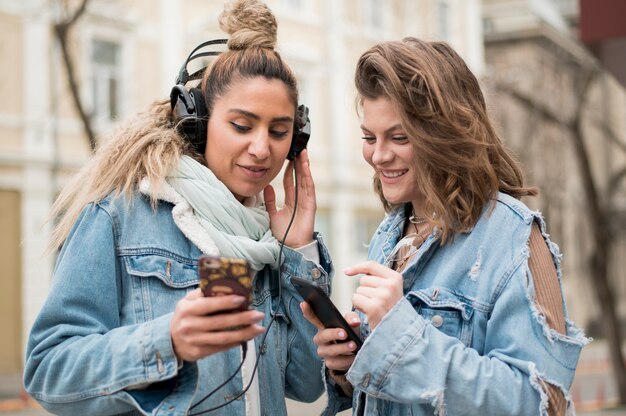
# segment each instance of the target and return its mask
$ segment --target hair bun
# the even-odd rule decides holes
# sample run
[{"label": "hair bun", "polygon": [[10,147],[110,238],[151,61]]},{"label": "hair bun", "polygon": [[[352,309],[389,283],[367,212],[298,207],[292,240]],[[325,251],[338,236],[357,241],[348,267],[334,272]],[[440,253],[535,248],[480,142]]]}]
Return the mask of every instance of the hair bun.
[{"label": "hair bun", "polygon": [[233,0],[226,4],[222,13],[219,18],[219,22],[220,28],[230,36],[228,43],[229,50],[239,50],[254,47],[258,47],[270,49],[274,49],[277,39],[277,22],[272,12],[263,2],[256,0]]}]

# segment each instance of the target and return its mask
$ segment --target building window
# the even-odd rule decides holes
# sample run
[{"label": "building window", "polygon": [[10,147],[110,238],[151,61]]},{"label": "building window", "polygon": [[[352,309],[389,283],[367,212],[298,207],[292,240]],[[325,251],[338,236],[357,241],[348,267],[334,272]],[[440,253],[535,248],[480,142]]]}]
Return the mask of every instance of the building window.
[{"label": "building window", "polygon": [[108,41],[93,39],[92,44],[91,60],[92,68],[92,112],[95,119],[102,122],[107,122],[116,119],[120,112],[120,100],[122,99],[120,91],[121,85],[121,46],[116,43]]}]

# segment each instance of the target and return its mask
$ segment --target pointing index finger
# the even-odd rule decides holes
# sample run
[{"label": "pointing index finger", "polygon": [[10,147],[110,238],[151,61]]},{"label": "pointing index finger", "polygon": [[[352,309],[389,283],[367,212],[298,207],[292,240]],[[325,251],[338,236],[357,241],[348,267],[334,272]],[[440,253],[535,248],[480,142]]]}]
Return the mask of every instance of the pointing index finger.
[{"label": "pointing index finger", "polygon": [[344,269],[344,274],[351,276],[361,274],[372,275],[381,277],[386,278],[394,276],[397,272],[381,264],[374,261],[369,261],[367,262],[359,263],[353,266]]}]

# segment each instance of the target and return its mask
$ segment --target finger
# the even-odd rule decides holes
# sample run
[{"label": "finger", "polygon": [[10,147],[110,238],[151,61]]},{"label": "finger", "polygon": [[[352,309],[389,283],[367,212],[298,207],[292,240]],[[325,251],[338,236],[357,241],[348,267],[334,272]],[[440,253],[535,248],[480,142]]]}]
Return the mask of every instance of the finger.
[{"label": "finger", "polygon": [[371,299],[377,298],[382,296],[380,289],[364,286],[359,286],[356,290],[355,294],[356,293]]},{"label": "finger", "polygon": [[189,303],[189,311],[192,315],[203,316],[213,314],[222,311],[230,311],[239,308],[246,300],[244,296],[229,295],[224,296],[204,297],[196,299]]},{"label": "finger", "polygon": [[294,180],[293,173],[293,167],[294,161],[290,161],[285,169],[283,179],[283,183],[285,198],[285,206],[292,207],[294,206],[295,192]]},{"label": "finger", "polygon": [[398,273],[391,269],[381,264],[374,261],[369,261],[360,263],[344,269],[344,274],[351,276],[359,274],[373,275],[385,278],[392,277],[398,275]]},{"label": "finger", "polygon": [[378,276],[368,275],[363,275],[359,280],[359,285],[362,286],[372,287],[374,288],[386,285],[387,281],[389,280]]},{"label": "finger", "polygon": [[310,169],[310,162],[308,156],[308,152],[305,148],[300,154],[298,160],[300,166],[299,171],[298,184],[302,191],[303,196],[310,196],[315,194],[315,187]]},{"label": "finger", "polygon": [[223,346],[240,343],[251,339],[265,332],[265,328],[259,325],[251,325],[244,328],[226,331],[208,332],[202,332],[195,334],[190,339],[190,343],[203,346]]},{"label": "finger", "polygon": [[360,319],[358,314],[352,311],[348,311],[344,316],[344,317],[351,327],[360,327]]},{"label": "finger", "polygon": [[353,340],[348,342],[345,342],[329,344],[325,344],[318,346],[317,353],[318,355],[326,360],[329,359],[342,356],[349,356],[353,354],[356,349],[356,344]]},{"label": "finger", "polygon": [[269,185],[264,188],[264,194],[265,208],[269,215],[272,216],[277,212],[276,205],[276,194],[274,189],[272,185]]},{"label": "finger", "polygon": [[332,370],[339,371],[344,371],[348,370],[351,366],[355,358],[353,354],[349,356],[340,356],[332,358],[325,359],[324,363],[326,367]]},{"label": "finger", "polygon": [[323,324],[320,321],[312,310],[310,306],[307,302],[301,302],[300,307],[303,313],[303,316],[319,330],[323,330],[324,328]]},{"label": "finger", "polygon": [[195,290],[188,292],[184,298],[184,299],[188,300],[192,300],[197,299],[204,297],[204,295],[201,289],[199,288],[195,289]]},{"label": "finger", "polygon": [[329,328],[327,329],[319,330],[317,334],[314,337],[314,342],[318,345],[328,344],[332,343],[341,342],[345,341],[347,338],[347,334],[345,330],[341,328]]},{"label": "finger", "polygon": [[355,308],[360,311],[366,315],[376,307],[376,300],[362,295],[355,292],[352,297],[352,303]]},{"label": "finger", "polygon": [[254,324],[262,320],[265,316],[265,313],[255,310],[236,313],[228,313],[213,315],[209,317],[205,317],[197,318],[197,329],[200,331],[215,331],[228,330],[234,327],[242,327]]}]

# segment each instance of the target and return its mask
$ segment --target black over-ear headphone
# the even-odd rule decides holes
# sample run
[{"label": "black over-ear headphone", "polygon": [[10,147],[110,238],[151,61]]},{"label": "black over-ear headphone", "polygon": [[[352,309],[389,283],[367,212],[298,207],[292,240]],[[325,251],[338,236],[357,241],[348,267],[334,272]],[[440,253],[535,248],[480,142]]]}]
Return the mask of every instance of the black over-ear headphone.
[{"label": "black over-ear headphone", "polygon": [[[189,62],[200,57],[220,55],[221,51],[211,51],[194,54],[199,50],[211,45],[226,44],[228,39],[216,39],[202,43],[192,50],[182,66],[175,81],[176,85],[172,89],[170,95],[170,102],[174,117],[178,122],[176,129],[199,153],[204,154],[206,144],[208,120],[209,116],[204,96],[199,88],[192,88],[188,91],[185,86],[188,81],[200,79],[206,67],[200,69],[192,74],[188,74],[187,67]],[[296,111],[294,123],[294,132],[287,158],[293,161],[300,152],[306,148],[310,135],[311,130],[308,107],[299,104]]]}]

